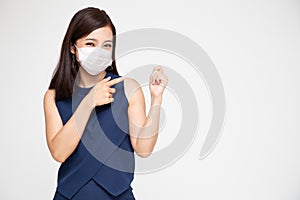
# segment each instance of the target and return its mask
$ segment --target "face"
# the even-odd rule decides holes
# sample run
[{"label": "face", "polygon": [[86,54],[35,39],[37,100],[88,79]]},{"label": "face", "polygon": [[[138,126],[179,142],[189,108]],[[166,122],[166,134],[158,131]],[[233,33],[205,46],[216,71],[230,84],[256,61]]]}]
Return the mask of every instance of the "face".
[{"label": "face", "polygon": [[[87,47],[96,47],[100,46],[104,49],[110,51],[112,51],[113,43],[112,38],[113,40],[113,34],[110,27],[108,26],[104,26],[106,27],[102,27],[95,30],[85,37],[83,37],[79,39],[76,41],[76,45],[78,48]],[[78,58],[78,51],[76,48],[72,47],[71,48],[71,53],[76,55],[76,58]]]}]

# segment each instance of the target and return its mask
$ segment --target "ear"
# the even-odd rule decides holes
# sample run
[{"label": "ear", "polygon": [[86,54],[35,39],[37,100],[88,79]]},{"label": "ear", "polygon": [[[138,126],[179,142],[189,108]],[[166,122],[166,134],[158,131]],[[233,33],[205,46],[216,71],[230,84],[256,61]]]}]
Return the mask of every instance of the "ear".
[{"label": "ear", "polygon": [[70,48],[70,52],[73,54],[75,54],[75,49],[74,45],[71,45]]}]

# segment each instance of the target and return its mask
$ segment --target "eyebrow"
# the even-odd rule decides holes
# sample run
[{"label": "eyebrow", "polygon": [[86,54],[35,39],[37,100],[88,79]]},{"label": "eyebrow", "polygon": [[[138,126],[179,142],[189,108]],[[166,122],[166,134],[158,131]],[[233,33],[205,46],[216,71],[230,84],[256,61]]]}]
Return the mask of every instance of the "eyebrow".
[{"label": "eyebrow", "polygon": [[[98,39],[92,38],[86,38],[86,40],[98,41],[96,40]],[[102,43],[108,42],[112,42],[112,40],[106,40]]]},{"label": "eyebrow", "polygon": [[96,39],[92,38],[86,38],[86,40],[90,40],[97,41]]},{"label": "eyebrow", "polygon": [[106,40],[102,43],[109,42],[114,42],[111,40]]}]

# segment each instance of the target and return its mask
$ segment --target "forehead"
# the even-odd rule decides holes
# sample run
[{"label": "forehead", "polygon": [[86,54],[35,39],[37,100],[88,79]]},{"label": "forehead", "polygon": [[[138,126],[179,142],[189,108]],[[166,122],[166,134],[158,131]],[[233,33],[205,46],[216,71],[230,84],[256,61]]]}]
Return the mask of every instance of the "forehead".
[{"label": "forehead", "polygon": [[80,39],[85,40],[91,38],[98,40],[100,42],[105,40],[112,39],[113,35],[113,34],[110,27],[108,26],[104,26],[106,27],[102,27],[97,29],[93,31],[89,34],[86,36]]}]

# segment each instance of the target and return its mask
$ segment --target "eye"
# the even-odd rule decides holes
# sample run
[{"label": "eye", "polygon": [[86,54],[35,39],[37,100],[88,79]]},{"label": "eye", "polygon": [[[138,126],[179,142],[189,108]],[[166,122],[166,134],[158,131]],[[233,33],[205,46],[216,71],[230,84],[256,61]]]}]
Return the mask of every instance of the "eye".
[{"label": "eye", "polygon": [[107,43],[103,45],[105,48],[111,48],[112,46],[112,44],[111,43]]},{"label": "eye", "polygon": [[95,45],[93,44],[95,43],[90,42],[86,43],[86,46],[90,46],[94,47]]}]

